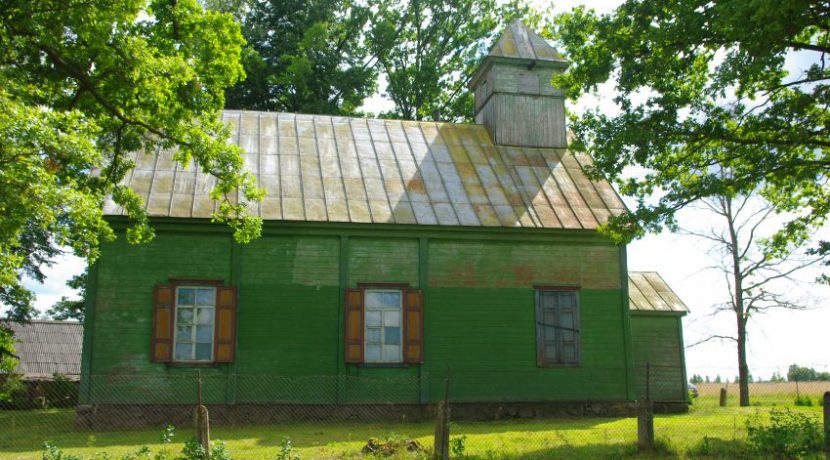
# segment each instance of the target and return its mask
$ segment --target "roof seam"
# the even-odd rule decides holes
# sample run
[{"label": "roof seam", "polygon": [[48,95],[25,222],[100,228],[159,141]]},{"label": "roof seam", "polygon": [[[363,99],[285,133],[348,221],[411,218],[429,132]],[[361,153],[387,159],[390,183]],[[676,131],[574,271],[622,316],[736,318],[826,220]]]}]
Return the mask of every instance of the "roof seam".
[{"label": "roof seam", "polygon": [[[379,173],[384,196],[386,198],[386,202],[389,207],[389,211],[390,215],[389,219],[394,223],[395,219],[392,205],[391,200],[388,195],[388,191],[385,185],[385,177],[384,172],[379,160],[377,153],[377,149],[371,127],[368,125],[368,131],[371,144],[374,155],[374,161],[378,168]],[[384,132],[386,135],[386,127],[384,122],[383,127]],[[390,149],[391,147],[391,141],[390,143]]]},{"label": "roof seam", "polygon": [[316,159],[317,159],[317,168],[320,188],[326,221],[331,221],[328,209],[328,205],[326,197],[325,187],[323,181],[322,162],[319,143],[318,140],[319,138],[317,129],[316,116],[312,115],[311,120],[312,128],[315,134],[314,138]]}]

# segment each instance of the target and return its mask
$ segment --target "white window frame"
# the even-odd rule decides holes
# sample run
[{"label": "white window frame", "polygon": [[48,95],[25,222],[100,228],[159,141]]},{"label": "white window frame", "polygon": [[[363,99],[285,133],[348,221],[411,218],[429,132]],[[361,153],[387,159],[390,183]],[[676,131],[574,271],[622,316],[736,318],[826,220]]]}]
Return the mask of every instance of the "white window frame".
[{"label": "white window frame", "polygon": [[[403,363],[403,355],[404,329],[403,324],[404,314],[403,310],[404,290],[391,288],[366,288],[363,295],[364,309],[364,362],[370,364],[399,364]],[[383,359],[384,346],[390,346],[386,344],[386,332],[384,312],[398,312],[398,323],[399,332],[398,353],[396,358],[392,359]],[[380,326],[381,337],[380,338],[380,358],[375,360],[368,359],[366,350],[369,345],[369,328],[367,319],[369,311],[377,311],[381,313]],[[374,308],[370,309],[367,301],[370,293],[394,293],[398,294],[399,302],[397,310],[390,308]],[[378,328],[374,326],[370,328]]]},{"label": "white window frame", "polygon": [[[174,297],[174,318],[173,341],[172,359],[174,362],[193,363],[198,363],[213,362],[214,358],[216,342],[216,308],[217,290],[216,286],[210,285],[183,285],[179,286],[175,286]],[[176,350],[178,341],[179,296],[179,289],[193,289],[197,291],[200,289],[209,289],[214,291],[214,302],[212,307],[203,306],[199,306],[196,300],[197,296],[194,297],[194,304],[187,308],[192,308],[193,312],[193,323],[191,326],[191,359],[181,359],[177,358]],[[213,317],[211,326],[210,357],[207,359],[196,359],[196,344],[201,342],[196,342],[198,310],[205,310],[209,309],[213,311]]]}]

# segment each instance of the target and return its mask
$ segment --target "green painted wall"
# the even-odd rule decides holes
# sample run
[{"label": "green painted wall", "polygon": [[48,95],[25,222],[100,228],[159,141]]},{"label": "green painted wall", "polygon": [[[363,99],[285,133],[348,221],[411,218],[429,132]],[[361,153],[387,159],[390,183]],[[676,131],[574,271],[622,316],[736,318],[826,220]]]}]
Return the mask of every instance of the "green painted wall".
[{"label": "green painted wall", "polygon": [[[621,286],[621,250],[591,232],[494,229],[457,231],[432,227],[347,225],[339,224],[266,226],[263,237],[247,245],[237,245],[221,226],[159,222],[155,241],[134,247],[120,240],[104,244],[95,271],[89,339],[84,351],[84,367],[93,376],[85,379],[83,399],[88,402],[192,402],[196,395],[196,369],[202,372],[207,402],[302,402],[327,403],[388,402],[427,402],[441,399],[446,371],[451,371],[451,399],[459,401],[522,401],[625,400],[627,396],[625,335],[623,325],[627,307]],[[238,347],[235,363],[197,368],[150,363],[149,357],[153,284],[165,283],[169,277],[218,278],[239,286]],[[372,282],[405,283],[425,290],[425,364],[389,368],[343,364],[342,301],[344,288]],[[581,287],[582,365],[570,368],[540,368],[536,366],[534,284]]]},{"label": "green painted wall", "polygon": [[637,398],[646,396],[646,377],[650,376],[649,395],[653,401],[685,401],[687,397],[687,386],[685,379],[684,351],[681,333],[681,317],[677,315],[663,315],[631,312],[631,331],[634,372],[634,381]]}]

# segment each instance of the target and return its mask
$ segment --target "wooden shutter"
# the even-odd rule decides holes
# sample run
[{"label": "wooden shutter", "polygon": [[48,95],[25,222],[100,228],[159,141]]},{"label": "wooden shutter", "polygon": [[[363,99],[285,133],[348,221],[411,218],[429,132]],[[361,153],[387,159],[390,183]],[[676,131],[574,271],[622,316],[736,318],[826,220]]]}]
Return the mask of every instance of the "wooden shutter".
[{"label": "wooden shutter", "polygon": [[345,342],[344,347],[345,363],[362,363],[364,359],[363,337],[364,333],[364,312],[363,291],[360,289],[346,289],[345,300],[344,338]]},{"label": "wooden shutter", "polygon": [[236,337],[237,299],[237,292],[236,287],[230,286],[217,286],[217,296],[215,322],[214,353],[214,362],[221,363],[229,363],[233,362],[235,357]]},{"label": "wooden shutter", "polygon": [[403,359],[405,363],[413,363],[415,364],[424,362],[424,336],[423,338],[424,325],[423,294],[421,290],[415,289],[407,289],[405,292],[404,315],[404,342]]},{"label": "wooden shutter", "polygon": [[170,362],[172,358],[173,344],[174,310],[174,298],[175,290],[173,286],[169,285],[156,285],[154,289],[153,300],[152,332],[151,347],[151,360],[154,362]]}]

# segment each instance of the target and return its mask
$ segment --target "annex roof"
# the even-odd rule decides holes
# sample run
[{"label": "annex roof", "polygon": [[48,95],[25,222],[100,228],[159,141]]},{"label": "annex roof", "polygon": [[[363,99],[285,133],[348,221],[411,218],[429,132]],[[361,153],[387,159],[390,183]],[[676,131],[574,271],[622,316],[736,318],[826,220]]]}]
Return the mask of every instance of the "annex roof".
[{"label": "annex roof", "polygon": [[[266,220],[415,224],[455,226],[485,226],[593,229],[626,208],[608,182],[589,180],[581,169],[592,161],[587,155],[575,155],[564,149],[511,147],[494,144],[484,125],[370,119],[284,113],[224,111],[224,121],[232,128],[232,140],[244,150],[245,167],[256,176],[268,195],[250,211]],[[208,194],[216,179],[191,166],[184,168],[173,160],[171,151],[132,154],[137,164],[124,181],[144,198],[149,216],[209,218],[215,207]],[[110,200],[105,206],[105,214],[119,215],[125,212]]]},{"label": "annex roof", "polygon": [[688,308],[672,290],[661,276],[656,272],[629,272],[628,277],[628,283],[630,306],[631,311],[676,313],[685,314],[689,312]]},{"label": "annex roof", "polygon": [[528,27],[520,20],[513,20],[509,25],[497,42],[489,52],[488,57],[524,59],[536,61],[565,62],[564,58],[540,36]]},{"label": "annex roof", "polygon": [[41,320],[32,320],[29,324],[23,324],[10,321],[6,323],[14,333],[16,354],[20,361],[15,371],[23,374],[23,379],[43,379],[52,378],[53,374],[59,373],[76,380],[79,378],[82,349],[83,331],[83,325],[77,322]]}]

